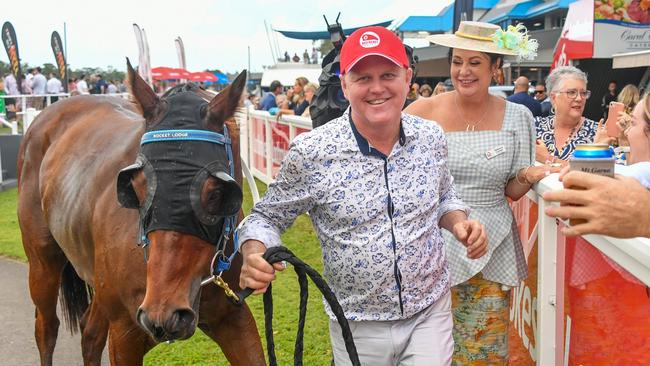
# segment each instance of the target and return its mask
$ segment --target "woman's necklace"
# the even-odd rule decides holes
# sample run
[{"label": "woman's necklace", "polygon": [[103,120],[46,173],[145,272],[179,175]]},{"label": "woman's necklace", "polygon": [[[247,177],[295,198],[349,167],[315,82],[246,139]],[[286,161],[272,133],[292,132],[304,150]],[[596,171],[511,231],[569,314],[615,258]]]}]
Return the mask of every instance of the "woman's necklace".
[{"label": "woman's necklace", "polygon": [[[557,148],[557,140],[554,145],[555,151],[553,152],[555,157],[556,156],[560,156],[566,147],[568,145],[569,145],[579,127],[582,125],[583,120],[581,117],[581,121],[572,128],[564,143],[560,149]],[[554,117],[554,128],[557,132],[556,122],[555,124],[556,120]]]},{"label": "woman's necklace", "polygon": [[488,103],[482,116],[478,121],[473,124],[471,124],[469,120],[466,119],[462,113],[461,109],[458,102],[458,96],[457,92],[454,96],[454,98],[455,104],[459,115],[463,121],[466,125],[466,132],[470,131],[474,132],[476,127],[482,123],[486,116],[489,109],[490,104],[491,100],[489,99],[490,97],[488,96]]}]

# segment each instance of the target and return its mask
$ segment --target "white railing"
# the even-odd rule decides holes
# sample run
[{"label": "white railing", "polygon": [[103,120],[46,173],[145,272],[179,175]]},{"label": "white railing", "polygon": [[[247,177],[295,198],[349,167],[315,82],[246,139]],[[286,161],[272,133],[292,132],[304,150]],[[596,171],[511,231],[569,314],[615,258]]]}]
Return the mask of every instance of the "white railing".
[{"label": "white railing", "polygon": [[[33,107],[32,105],[41,106],[41,100],[36,103],[33,102],[39,98],[44,101],[42,106],[43,108],[47,107],[53,103],[52,98],[64,99],[72,96],[68,93],[60,93],[56,94],[34,94],[12,95],[0,95],[0,98],[5,99],[16,99],[16,107],[20,106],[19,110],[16,113],[17,116],[22,116],[23,133],[27,130],[36,117],[42,110]],[[6,115],[0,115],[0,122],[3,126],[11,128],[11,133],[15,135],[19,134],[18,125],[17,121],[6,121]],[[118,93],[114,94],[101,94],[104,96],[113,96],[128,99],[130,93]]]},{"label": "white railing", "polygon": [[[650,342],[650,293],[646,286],[650,286],[650,238],[620,239],[596,235],[567,239],[562,236],[560,229],[565,223],[544,215],[545,206],[552,204],[540,198],[543,192],[562,188],[556,173],[540,181],[525,197],[511,204],[521,236],[529,266],[529,277],[517,287],[512,289],[510,316],[510,337],[511,358],[515,357],[518,365],[616,364],[621,356],[621,348],[631,353],[635,364],[650,364],[650,353],[643,350]],[[254,176],[267,184],[273,181],[291,140],[298,134],[311,130],[311,119],[287,115],[277,118],[264,111],[242,110],[235,116],[241,128],[242,159],[250,166]],[[604,307],[594,320],[583,315],[596,311],[588,307],[591,302],[600,301]],[[639,349],[630,351],[630,341],[640,344]],[[618,291],[624,295],[618,297],[607,295]],[[636,318],[631,314],[642,314]],[[602,349],[612,349],[609,353]]]}]

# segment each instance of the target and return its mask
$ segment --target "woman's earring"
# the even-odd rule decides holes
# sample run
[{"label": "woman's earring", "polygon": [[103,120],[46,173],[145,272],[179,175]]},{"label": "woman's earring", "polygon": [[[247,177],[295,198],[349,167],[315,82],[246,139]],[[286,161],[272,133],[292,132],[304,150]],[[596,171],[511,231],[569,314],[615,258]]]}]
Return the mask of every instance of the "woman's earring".
[{"label": "woman's earring", "polygon": [[555,115],[555,111],[556,113],[554,105],[551,105],[550,113],[551,115]]}]

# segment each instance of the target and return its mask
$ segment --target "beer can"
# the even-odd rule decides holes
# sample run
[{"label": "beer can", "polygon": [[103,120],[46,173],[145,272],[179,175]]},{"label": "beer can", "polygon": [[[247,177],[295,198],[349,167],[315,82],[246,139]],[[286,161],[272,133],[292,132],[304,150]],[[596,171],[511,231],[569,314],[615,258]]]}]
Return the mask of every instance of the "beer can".
[{"label": "beer can", "polygon": [[580,171],[588,173],[597,174],[614,178],[614,170],[615,159],[613,150],[607,144],[583,144],[581,145],[577,145],[570,160],[570,170]]},{"label": "beer can", "polygon": [[[614,152],[607,144],[583,144],[577,145],[569,161],[571,171],[578,171],[605,176],[614,178],[615,173],[615,159]],[[570,219],[570,225],[572,226],[586,222],[585,220]],[[575,189],[579,187],[571,187]]]}]

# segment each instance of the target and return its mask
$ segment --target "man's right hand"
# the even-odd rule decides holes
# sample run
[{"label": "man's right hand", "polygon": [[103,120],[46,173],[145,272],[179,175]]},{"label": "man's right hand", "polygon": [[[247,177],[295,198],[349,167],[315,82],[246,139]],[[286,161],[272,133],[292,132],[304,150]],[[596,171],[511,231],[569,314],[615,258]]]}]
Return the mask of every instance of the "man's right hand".
[{"label": "man's right hand", "polygon": [[254,290],[253,294],[257,294],[264,293],[270,284],[275,278],[275,270],[281,271],[285,269],[286,265],[281,262],[271,265],[262,257],[266,249],[265,245],[261,242],[256,240],[248,240],[241,245],[241,252],[243,259],[243,264],[241,269],[239,285],[241,289],[250,288]]}]

